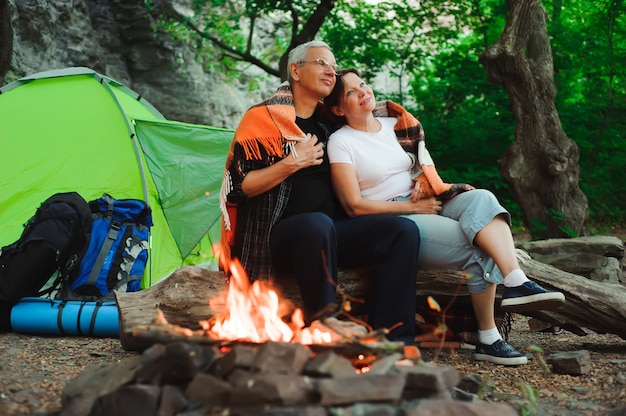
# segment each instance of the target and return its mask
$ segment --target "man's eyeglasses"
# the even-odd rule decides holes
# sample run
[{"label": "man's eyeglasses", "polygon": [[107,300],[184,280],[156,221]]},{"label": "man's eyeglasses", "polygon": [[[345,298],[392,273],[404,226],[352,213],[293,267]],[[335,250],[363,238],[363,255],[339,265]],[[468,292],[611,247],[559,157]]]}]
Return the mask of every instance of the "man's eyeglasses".
[{"label": "man's eyeglasses", "polygon": [[300,64],[305,65],[303,64],[310,63],[315,63],[324,69],[324,70],[329,69],[335,73],[341,69],[337,64],[333,64],[329,63],[326,59],[320,57],[312,60],[304,61],[300,61]]}]

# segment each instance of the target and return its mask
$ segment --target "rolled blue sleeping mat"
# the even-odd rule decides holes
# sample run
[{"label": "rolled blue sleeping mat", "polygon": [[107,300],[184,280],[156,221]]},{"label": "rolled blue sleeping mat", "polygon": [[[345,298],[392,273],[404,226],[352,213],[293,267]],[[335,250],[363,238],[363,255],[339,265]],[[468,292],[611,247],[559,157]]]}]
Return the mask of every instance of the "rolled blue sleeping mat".
[{"label": "rolled blue sleeping mat", "polygon": [[22,333],[41,334],[77,335],[99,337],[119,337],[119,312],[115,301],[97,302],[53,300],[44,298],[28,297],[20,300],[11,310],[11,326],[13,331]]}]

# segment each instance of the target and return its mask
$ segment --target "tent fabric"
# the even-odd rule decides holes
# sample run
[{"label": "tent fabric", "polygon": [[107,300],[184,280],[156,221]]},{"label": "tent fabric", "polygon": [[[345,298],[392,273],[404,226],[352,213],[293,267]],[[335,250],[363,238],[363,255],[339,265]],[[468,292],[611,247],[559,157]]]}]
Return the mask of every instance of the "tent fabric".
[{"label": "tent fabric", "polygon": [[8,245],[19,238],[24,224],[47,197],[58,192],[76,191],[88,201],[97,198],[106,192],[118,199],[132,198],[145,200],[152,207],[154,224],[151,231],[150,261],[142,285],[147,288],[183,265],[195,264],[211,268],[218,267],[212,246],[219,243],[220,214],[218,197],[225,158],[233,134],[232,130],[167,120],[158,110],[138,94],[120,83],[88,68],[66,68],[31,75],[0,88],[0,246]]},{"label": "tent fabric", "polygon": [[[212,130],[212,140],[206,140],[206,131],[199,129],[194,126],[136,120],[136,132],[148,166],[157,187],[160,198],[160,202],[172,233],[183,257],[189,256],[199,241],[208,233],[212,242],[218,243],[220,238],[220,214],[207,217],[206,212],[220,213],[218,196],[222,180],[225,158],[225,153],[232,139],[232,130]],[[221,151],[215,152],[217,144],[221,147]]]}]

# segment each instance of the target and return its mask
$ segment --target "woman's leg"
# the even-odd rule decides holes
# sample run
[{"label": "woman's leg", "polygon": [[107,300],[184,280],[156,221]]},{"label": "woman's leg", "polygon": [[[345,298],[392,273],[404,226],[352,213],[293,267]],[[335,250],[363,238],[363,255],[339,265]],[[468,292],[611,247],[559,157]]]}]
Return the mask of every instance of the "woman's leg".
[{"label": "woman's leg", "polygon": [[404,216],[415,222],[420,231],[420,247],[418,257],[418,267],[428,269],[443,269],[447,268],[461,270],[466,270],[469,264],[474,262],[473,256],[479,257],[484,254],[476,252],[475,248],[466,237],[458,221],[444,216],[432,214],[413,214]]},{"label": "woman's leg", "polygon": [[[528,279],[520,267],[516,256],[514,243],[510,228],[510,215],[499,203],[493,194],[486,190],[473,190],[460,194],[443,204],[442,215],[457,219],[468,238],[494,260],[502,274],[505,288],[501,305],[502,309],[512,312],[522,312],[530,310],[553,309],[561,306],[564,302],[564,296],[561,292],[547,291]],[[493,284],[499,281],[486,279]]]},{"label": "woman's leg", "polygon": [[470,293],[470,297],[477,321],[478,331],[484,331],[496,328],[494,309],[496,290],[497,285],[490,282],[484,292],[480,293]]},{"label": "woman's leg", "polygon": [[411,219],[417,224],[420,231],[420,247],[418,267],[430,269],[440,269],[447,268],[466,271],[471,276],[467,282],[459,282],[459,284],[467,284],[478,325],[479,330],[483,331],[496,328],[494,309],[496,285],[485,281],[484,275],[498,274],[493,262],[487,259],[487,255],[468,241],[458,221],[439,215],[414,214],[405,216]]},{"label": "woman's leg", "polygon": [[497,216],[477,233],[474,240],[475,244],[483,249],[489,256],[493,258],[505,278],[511,271],[520,268],[515,252],[515,247],[514,242],[509,225],[502,216]]}]

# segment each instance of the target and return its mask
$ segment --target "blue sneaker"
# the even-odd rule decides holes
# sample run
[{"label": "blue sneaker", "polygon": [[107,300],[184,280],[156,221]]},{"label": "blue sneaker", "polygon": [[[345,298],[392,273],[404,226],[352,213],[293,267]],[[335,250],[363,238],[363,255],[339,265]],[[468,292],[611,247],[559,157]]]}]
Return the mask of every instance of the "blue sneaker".
[{"label": "blue sneaker", "polygon": [[479,342],[476,346],[475,360],[488,361],[496,364],[505,365],[522,365],[527,364],[528,360],[526,356],[517,351],[513,347],[503,340],[501,339],[490,345],[483,344]]},{"label": "blue sneaker", "polygon": [[563,293],[555,291],[548,291],[532,281],[528,281],[521,285],[514,287],[505,287],[503,293],[501,304],[501,309],[506,312],[521,312],[537,310],[548,310],[555,309],[563,305],[565,301]]}]

